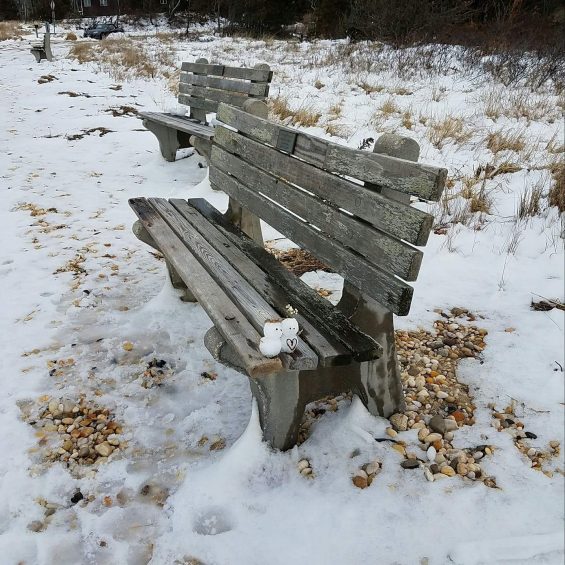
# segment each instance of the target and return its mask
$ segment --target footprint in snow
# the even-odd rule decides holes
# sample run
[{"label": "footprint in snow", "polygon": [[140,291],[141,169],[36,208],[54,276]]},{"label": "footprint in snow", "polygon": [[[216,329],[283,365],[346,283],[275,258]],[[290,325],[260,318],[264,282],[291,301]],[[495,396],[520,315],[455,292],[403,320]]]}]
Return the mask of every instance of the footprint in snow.
[{"label": "footprint in snow", "polygon": [[225,510],[220,507],[215,506],[202,510],[197,516],[193,523],[193,531],[202,535],[217,535],[229,531],[234,528],[232,522],[226,514]]}]

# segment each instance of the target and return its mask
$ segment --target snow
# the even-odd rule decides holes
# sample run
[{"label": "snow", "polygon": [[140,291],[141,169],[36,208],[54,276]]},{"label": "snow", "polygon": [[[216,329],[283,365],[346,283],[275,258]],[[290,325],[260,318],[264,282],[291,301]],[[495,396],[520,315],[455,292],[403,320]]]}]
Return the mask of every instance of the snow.
[{"label": "snow", "polygon": [[[447,235],[430,235],[410,315],[396,320],[397,328],[430,328],[438,308],[464,306],[480,317],[477,323],[489,331],[483,363],[466,359],[459,364],[459,379],[470,385],[477,406],[475,426],[457,431],[455,442],[462,447],[487,442],[498,449],[484,465],[501,489],[454,479],[428,483],[421,473],[400,469],[401,456],[380,438],[389,422],[369,415],[357,399],[321,416],[306,443],[285,453],[273,452],[263,442],[246,378],[214,362],[203,346],[202,335],[212,324],[198,305],[181,303],[167,279],[165,266],[129,230],[135,218],[126,201],[132,196],[205,197],[222,210],[227,206],[225,195],[211,190],[199,157],[187,149],[185,158],[169,164],[160,157],[156,140],[134,117],[114,117],[105,110],[124,104],[147,110],[173,109],[177,105],[164,79],[122,81],[122,91],[111,90],[116,81],[93,65],[64,58],[71,42],[53,39],[55,62],[36,65],[23,40],[0,43],[0,173],[2,240],[0,259],[3,393],[0,397],[0,552],[3,564],[174,564],[193,557],[207,564],[431,564],[563,563],[563,476],[557,471],[552,478],[532,470],[506,433],[496,433],[490,424],[489,401],[501,406],[516,398],[520,419],[538,435],[536,446],[563,439],[563,360],[563,311],[530,311],[530,300],[542,297],[563,299],[563,246],[555,208],[520,226],[517,251],[507,251],[516,227],[512,217],[525,187],[541,179],[547,188],[547,172],[533,168],[495,178],[490,184],[496,209],[480,231],[460,224]],[[421,160],[465,175],[493,158],[479,141],[489,131],[507,126],[522,128],[539,164],[547,159],[542,149],[555,134],[563,143],[560,119],[491,121],[483,114],[481,98],[491,85],[454,73],[422,75],[402,80],[385,70],[345,72],[341,66],[302,67],[300,60],[321,59],[340,43],[296,44],[295,52],[286,52],[280,44],[209,36],[191,42],[178,40],[170,47],[178,64],[203,56],[236,64],[270,63],[276,73],[271,94],[286,96],[294,108],[309,107],[326,116],[333,103],[344,101],[339,123],[349,134],[332,140],[355,147],[364,139],[395,128],[422,144]],[[114,412],[130,442],[125,455],[75,478],[61,464],[43,465],[33,428],[23,420],[20,407],[43,396],[77,398],[81,394]],[[353,83],[362,79],[393,88],[403,85],[415,94],[394,99],[403,108],[439,117],[459,113],[476,128],[472,141],[436,148],[427,140],[423,124],[405,132],[394,115],[375,127],[369,119],[390,93],[366,94]],[[140,385],[144,367],[153,358],[165,359],[175,372],[163,386],[147,389]],[[360,465],[378,457],[384,469],[368,490],[355,489],[350,478]],[[311,286],[332,290],[331,301],[339,297],[339,279],[318,271],[304,276]],[[44,532],[29,532],[28,523],[44,518],[40,499],[60,505]],[[74,359],[62,376],[49,376],[48,360]],[[99,127],[113,130],[102,137],[95,133],[71,142],[64,136]],[[79,256],[86,275],[55,271]],[[309,459],[316,478],[304,479],[295,468],[301,458]],[[77,488],[92,499],[86,505],[69,503]],[[33,217],[23,204],[57,210]],[[213,438],[225,438],[225,450],[209,451]],[[441,102],[433,102],[431,92],[443,85],[446,90]],[[416,433],[403,433],[401,438],[416,449]],[[155,496],[138,494],[144,485],[151,485]],[[90,98],[64,96],[65,91],[90,94]],[[320,125],[306,130],[329,138]],[[57,77],[52,82],[36,83],[46,73]],[[218,374],[215,380],[201,378],[203,371]],[[126,340],[134,345],[132,352],[122,347]],[[326,85],[319,90],[313,86],[317,79]]]}]

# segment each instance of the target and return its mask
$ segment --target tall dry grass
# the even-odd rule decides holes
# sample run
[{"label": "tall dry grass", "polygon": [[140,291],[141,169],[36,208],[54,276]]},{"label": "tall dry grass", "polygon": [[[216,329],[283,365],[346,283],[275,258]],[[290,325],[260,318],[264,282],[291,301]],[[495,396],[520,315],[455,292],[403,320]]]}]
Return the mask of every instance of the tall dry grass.
[{"label": "tall dry grass", "polygon": [[21,38],[24,32],[19,22],[15,21],[0,21],[0,41],[3,41],[11,39],[17,39]]}]

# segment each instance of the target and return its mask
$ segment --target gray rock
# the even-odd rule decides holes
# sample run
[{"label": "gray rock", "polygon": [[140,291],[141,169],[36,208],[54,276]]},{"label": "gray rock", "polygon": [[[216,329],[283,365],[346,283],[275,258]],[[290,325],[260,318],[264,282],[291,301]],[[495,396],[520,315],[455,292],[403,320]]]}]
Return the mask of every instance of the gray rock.
[{"label": "gray rock", "polygon": [[443,435],[447,431],[446,422],[443,417],[439,415],[434,415],[430,420],[427,426],[434,431],[439,433]]},{"label": "gray rock", "polygon": [[43,530],[44,528],[44,524],[43,522],[39,520],[35,520],[28,524],[27,529],[33,532],[39,532]]},{"label": "gray rock", "polygon": [[416,459],[406,459],[401,462],[401,466],[405,469],[414,469],[419,467],[420,465],[420,461]]}]

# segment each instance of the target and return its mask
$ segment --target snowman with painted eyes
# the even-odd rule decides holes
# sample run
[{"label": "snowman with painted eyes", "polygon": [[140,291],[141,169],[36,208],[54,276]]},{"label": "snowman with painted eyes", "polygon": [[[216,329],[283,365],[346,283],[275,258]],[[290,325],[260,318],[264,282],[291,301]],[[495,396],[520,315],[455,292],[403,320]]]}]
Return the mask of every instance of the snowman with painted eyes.
[{"label": "snowman with painted eyes", "polygon": [[269,320],[265,323],[263,332],[265,336],[260,340],[259,349],[262,354],[267,357],[274,357],[282,353],[291,353],[296,349],[298,337],[299,326],[296,318],[288,318],[281,320]]}]

